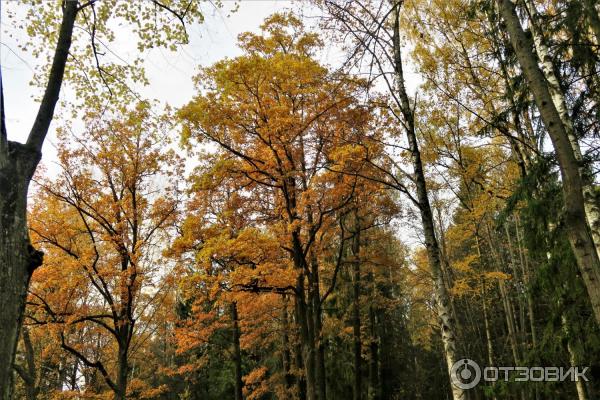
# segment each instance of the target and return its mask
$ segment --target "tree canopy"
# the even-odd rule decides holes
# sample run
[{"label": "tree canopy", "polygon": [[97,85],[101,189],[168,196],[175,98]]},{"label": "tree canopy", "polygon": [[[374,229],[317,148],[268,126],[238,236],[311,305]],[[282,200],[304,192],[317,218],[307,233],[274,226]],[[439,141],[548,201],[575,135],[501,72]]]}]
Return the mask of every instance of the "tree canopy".
[{"label": "tree canopy", "polygon": [[[138,88],[148,82],[144,66],[149,48],[163,48],[177,53],[208,16],[204,3],[192,1],[67,0],[62,2],[1,3],[13,28],[25,30],[20,49],[42,60],[33,82],[44,91],[27,143],[8,141],[3,97],[0,144],[0,333],[6,338],[0,347],[1,399],[215,399],[382,400],[405,399],[595,399],[600,392],[595,365],[600,358],[600,211],[597,173],[600,47],[600,10],[594,1],[524,0],[433,1],[315,0],[309,4],[312,17],[290,11],[270,14],[256,30],[237,35],[238,55],[201,65],[193,79],[195,95],[176,107],[167,106],[159,92],[148,98]],[[56,129],[56,165],[37,167],[51,123]],[[126,46],[133,58],[124,61],[113,49]],[[60,97],[63,112],[54,115]]]}]

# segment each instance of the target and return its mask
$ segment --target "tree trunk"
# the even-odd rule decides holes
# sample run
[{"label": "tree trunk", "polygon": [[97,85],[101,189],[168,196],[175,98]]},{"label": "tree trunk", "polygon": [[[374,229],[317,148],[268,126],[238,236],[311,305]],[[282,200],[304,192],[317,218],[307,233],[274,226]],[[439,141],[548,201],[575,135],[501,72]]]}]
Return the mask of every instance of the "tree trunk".
[{"label": "tree trunk", "polygon": [[[401,3],[396,2],[394,13],[394,30],[393,35],[394,65],[401,111],[404,119],[409,146],[412,158],[414,181],[416,186],[418,206],[420,212],[427,253],[428,261],[434,281],[434,288],[436,305],[441,331],[447,367],[449,374],[453,366],[458,360],[456,345],[455,322],[451,310],[450,298],[445,284],[441,266],[440,251],[435,232],[433,217],[429,200],[424,172],[417,140],[413,114],[408,98],[404,80],[401,55],[399,16]],[[465,390],[451,384],[453,400],[462,400],[466,398]]]},{"label": "tree trunk", "polygon": [[[304,274],[301,273],[297,279],[296,312],[296,319],[298,323],[300,332],[301,353],[304,369],[304,377],[306,396],[308,400],[316,400],[316,381],[315,366],[314,335],[312,313],[311,311],[312,307],[306,300],[304,280]],[[311,290],[308,289],[309,297],[311,296]],[[309,279],[309,285],[313,284]]]},{"label": "tree trunk", "polygon": [[[307,392],[305,375],[303,374],[296,377],[296,386],[299,400],[306,400],[307,396]],[[295,347],[295,365],[296,371],[304,371],[304,363],[302,355],[302,346],[299,342]]]},{"label": "tree trunk", "polygon": [[[591,231],[592,236],[598,256],[600,257],[600,210],[598,206],[593,183],[593,178],[586,173],[583,166],[583,158],[580,146],[576,136],[572,120],[569,114],[564,94],[560,86],[560,82],[554,71],[554,64],[549,50],[545,42],[543,33],[538,25],[538,21],[539,17],[534,5],[531,0],[526,0],[525,5],[528,12],[531,25],[531,31],[537,55],[541,63],[541,70],[547,83],[548,91],[567,135],[573,151],[574,156],[579,165],[579,170],[582,181],[583,196],[586,219]],[[598,18],[597,13],[593,13]]]},{"label": "tree trunk", "polygon": [[242,364],[241,352],[240,343],[240,332],[237,308],[236,303],[232,302],[230,305],[230,309],[232,324],[232,338],[234,351],[235,379],[235,400],[242,400],[243,398]]},{"label": "tree trunk", "polygon": [[26,207],[28,186],[34,170],[40,158],[40,154],[21,144],[9,142],[5,161],[0,169],[0,322],[0,386],[2,399],[7,400],[11,398],[12,384],[12,366],[14,362],[20,328],[22,323],[28,287],[31,275],[35,268],[41,265],[43,253],[34,250],[30,243],[26,220]]},{"label": "tree trunk", "polygon": [[597,323],[600,323],[600,261],[592,235],[586,219],[586,212],[584,202],[583,185],[579,170],[579,166],[566,130],[554,103],[544,76],[540,70],[537,57],[533,51],[532,40],[525,33],[522,28],[513,3],[509,0],[497,0],[501,15],[505,22],[510,39],[524,74],[527,80],[542,119],[552,141],[558,159],[563,185],[563,192],[565,208],[565,226],[567,230],[569,241],[576,258],[578,266],[589,295]]},{"label": "tree trunk", "polygon": [[[315,251],[311,251],[311,273],[312,271],[311,299],[312,313],[314,321],[313,326],[314,326],[315,352],[315,369],[316,389],[317,395],[320,400],[326,400],[326,378],[325,355],[325,345],[322,332],[322,310],[320,294],[319,265]],[[312,225],[312,217],[310,221]]]},{"label": "tree trunk", "polygon": [[70,46],[73,27],[77,12],[78,1],[65,2],[62,22],[48,82],[36,119],[28,138],[26,145],[8,141],[5,123],[5,111],[1,75],[0,79],[0,339],[0,399],[5,400],[11,399],[12,385],[12,370],[23,316],[30,277],[35,268],[42,264],[42,254],[31,247],[26,221],[27,195],[29,183],[41,157],[41,147],[53,116],[55,105],[58,99]]},{"label": "tree trunk", "polygon": [[498,283],[501,295],[507,326],[509,338],[514,363],[514,365],[518,366],[520,365],[519,348],[517,338],[516,330],[514,322],[514,316],[509,301],[504,282],[501,278]]},{"label": "tree trunk", "polygon": [[[561,315],[562,328],[564,332],[567,339],[567,349],[569,356],[570,367],[576,367],[581,365],[579,358],[576,353],[573,344],[574,339],[571,334],[569,330],[570,325],[566,315],[564,312]],[[578,400],[588,400],[588,395],[587,397],[583,379],[577,379],[575,382],[575,386],[578,398]]]},{"label": "tree trunk", "polygon": [[370,341],[370,350],[369,373],[369,381],[368,400],[381,400],[381,389],[379,375],[379,345],[376,328],[377,324],[377,316],[374,308],[371,304],[369,308]]},{"label": "tree trunk", "polygon": [[36,400],[39,392],[38,377],[35,361],[34,349],[30,339],[29,333],[27,329],[23,329],[22,334],[22,338],[25,362],[25,365],[20,365],[15,363],[14,368],[15,370],[22,379],[25,391],[26,399],[29,400]]},{"label": "tree trunk", "polygon": [[117,374],[117,378],[114,397],[115,400],[126,400],[127,389],[129,368],[128,361],[128,352],[127,348],[128,346],[124,343],[119,343],[118,356]]},{"label": "tree trunk", "polygon": [[361,400],[362,396],[362,364],[361,329],[360,306],[360,260],[359,256],[360,250],[360,225],[357,213],[354,214],[354,234],[351,247],[353,259],[352,263],[353,269],[353,301],[352,316],[353,338],[354,362],[353,400]]},{"label": "tree trunk", "polygon": [[535,322],[534,305],[531,291],[530,274],[529,264],[527,255],[524,254],[523,241],[521,236],[518,215],[515,221],[515,225],[520,261],[523,272],[523,279],[525,286],[525,290],[530,328],[531,336],[531,341],[533,349],[537,349],[537,336]]},{"label": "tree trunk", "polygon": [[291,372],[291,358],[290,343],[288,334],[289,326],[288,314],[287,305],[287,298],[284,294],[283,299],[283,305],[281,313],[282,323],[282,366],[284,373],[284,383],[286,396],[291,397],[291,391],[293,382],[293,378]]}]

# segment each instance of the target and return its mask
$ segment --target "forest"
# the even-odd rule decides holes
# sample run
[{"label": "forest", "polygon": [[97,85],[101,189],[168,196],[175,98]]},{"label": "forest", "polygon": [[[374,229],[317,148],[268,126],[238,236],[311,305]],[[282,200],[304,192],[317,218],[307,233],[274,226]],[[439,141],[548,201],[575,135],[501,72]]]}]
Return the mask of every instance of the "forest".
[{"label": "forest", "polygon": [[[260,2],[180,0],[1,0],[0,11],[0,400],[123,399],[192,400],[539,400],[600,398],[600,81],[600,4],[595,0],[302,0],[261,16],[262,23],[236,36],[236,53],[194,64],[194,74],[175,70],[161,72],[160,79],[183,99],[171,104],[160,90],[152,90],[148,61],[154,50],[173,60],[211,23],[226,24],[231,15],[247,19]],[[26,132],[13,132],[16,74],[6,61],[11,56],[33,61],[31,87],[35,109],[22,110],[31,120]]]}]

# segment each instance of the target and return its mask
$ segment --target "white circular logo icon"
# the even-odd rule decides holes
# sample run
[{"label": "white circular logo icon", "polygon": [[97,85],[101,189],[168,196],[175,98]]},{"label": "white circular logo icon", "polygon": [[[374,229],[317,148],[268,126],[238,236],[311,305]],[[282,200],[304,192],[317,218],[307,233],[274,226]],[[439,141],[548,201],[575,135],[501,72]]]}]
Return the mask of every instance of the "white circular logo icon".
[{"label": "white circular logo icon", "polygon": [[452,384],[461,389],[470,389],[476,386],[479,382],[481,378],[481,370],[479,366],[475,361],[468,359],[461,359],[453,364],[450,372],[450,376]]}]

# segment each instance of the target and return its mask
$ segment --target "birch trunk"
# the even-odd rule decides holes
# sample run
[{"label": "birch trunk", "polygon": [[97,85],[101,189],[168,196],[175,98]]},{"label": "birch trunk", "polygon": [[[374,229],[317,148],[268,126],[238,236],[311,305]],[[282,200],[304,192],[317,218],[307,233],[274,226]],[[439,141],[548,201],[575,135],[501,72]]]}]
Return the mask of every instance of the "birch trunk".
[{"label": "birch trunk", "polygon": [[[455,322],[452,314],[450,298],[444,280],[441,262],[440,248],[436,237],[433,216],[428,196],[427,187],[419,147],[417,140],[413,112],[409,102],[404,79],[401,55],[400,32],[400,10],[401,2],[395,2],[393,15],[394,19],[393,33],[394,68],[401,111],[404,119],[409,147],[412,158],[414,181],[416,186],[418,206],[420,213],[429,264],[433,278],[436,305],[441,331],[446,363],[450,374],[452,367],[458,360],[456,341],[456,331]],[[462,400],[467,398],[464,390],[451,384],[452,395],[454,400]]]},{"label": "birch trunk", "polygon": [[552,141],[558,159],[563,185],[563,192],[565,207],[565,226],[567,230],[569,241],[576,258],[578,266],[590,298],[597,323],[600,323],[600,261],[590,229],[587,222],[584,200],[584,189],[579,170],[579,166],[566,130],[554,103],[544,76],[540,70],[537,57],[533,50],[532,40],[524,32],[512,1],[508,0],[497,0],[501,16],[505,22],[512,46],[531,90],[542,119]]},{"label": "birch trunk", "polygon": [[[567,337],[567,350],[569,354],[569,362],[572,367],[576,367],[580,365],[577,355],[573,347],[573,343],[572,343],[574,339],[570,337],[569,324],[565,313],[562,313],[561,316],[562,327],[566,337]],[[588,395],[587,397],[583,379],[577,379],[575,383],[578,400],[588,400]]]},{"label": "birch trunk", "polygon": [[582,187],[586,219],[591,231],[595,246],[596,252],[600,258],[600,212],[591,177],[588,177],[583,167],[583,158],[580,146],[576,136],[572,120],[569,114],[564,94],[560,86],[560,82],[554,71],[554,66],[550,52],[545,42],[543,33],[537,22],[539,18],[532,0],[526,0],[525,3],[529,16],[531,32],[537,55],[539,58],[541,66],[541,70],[546,80],[549,93],[572,147],[574,156],[579,165],[579,171],[582,181]]}]

